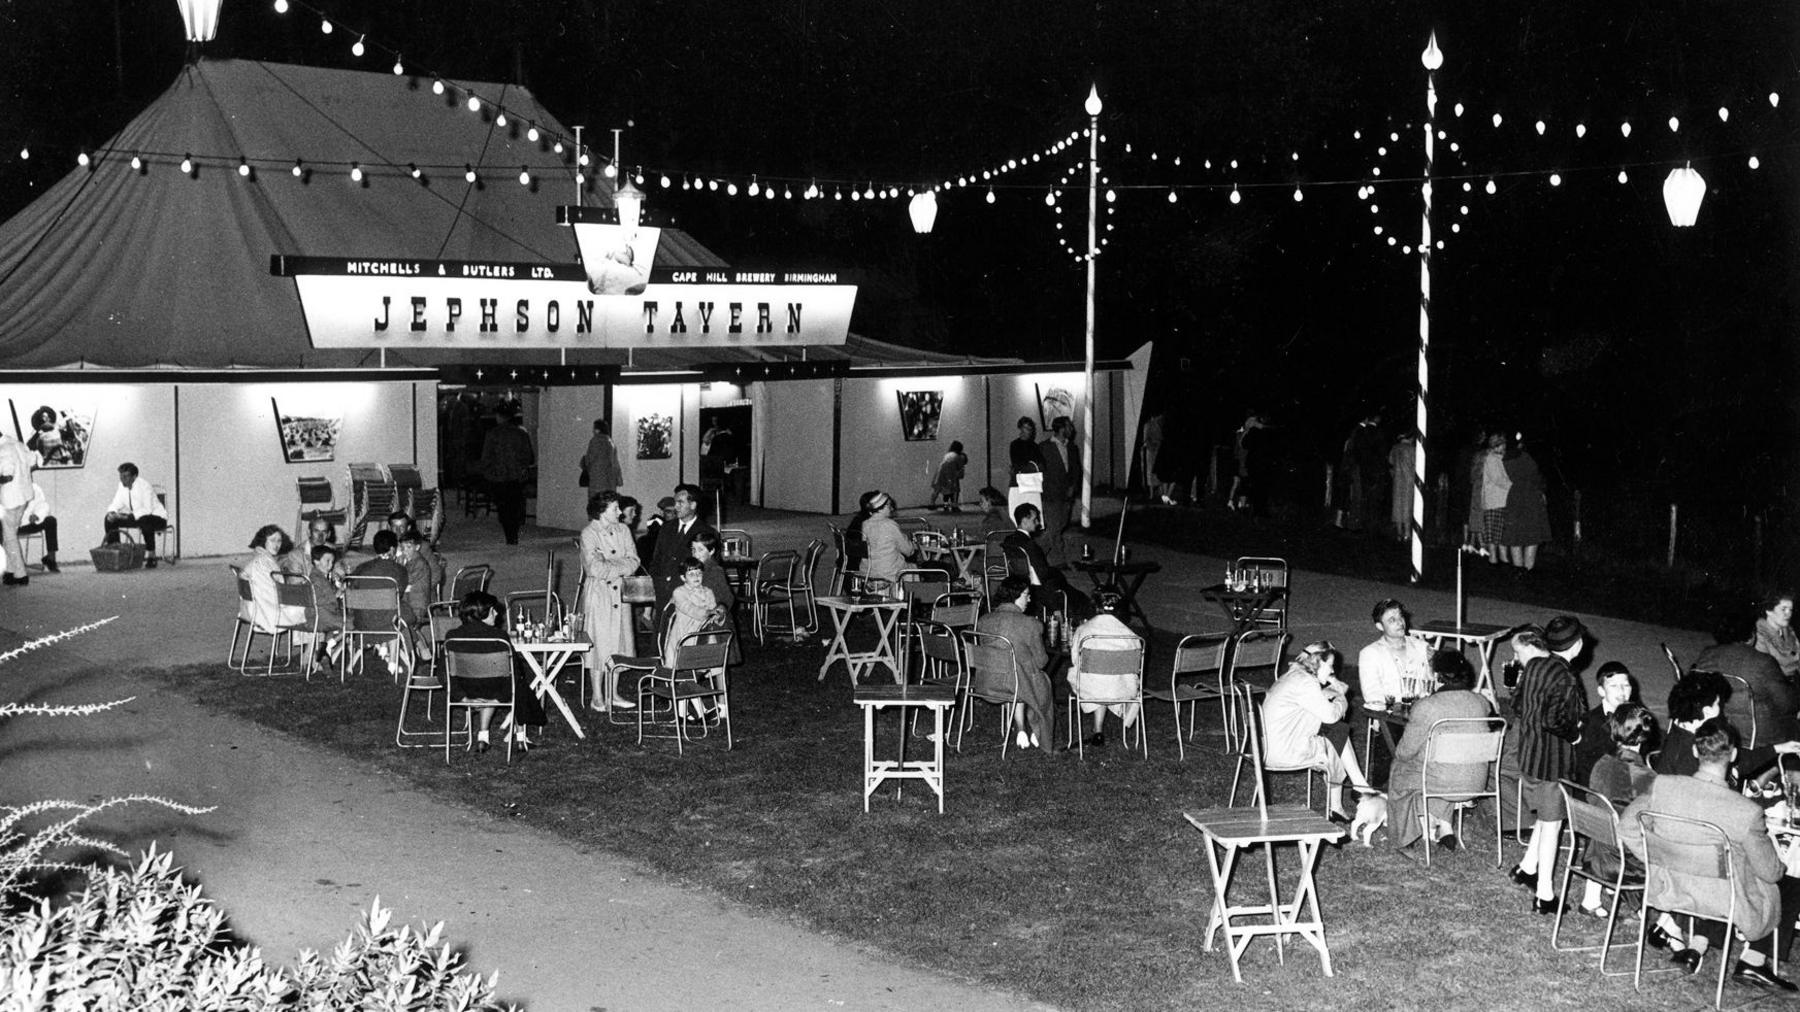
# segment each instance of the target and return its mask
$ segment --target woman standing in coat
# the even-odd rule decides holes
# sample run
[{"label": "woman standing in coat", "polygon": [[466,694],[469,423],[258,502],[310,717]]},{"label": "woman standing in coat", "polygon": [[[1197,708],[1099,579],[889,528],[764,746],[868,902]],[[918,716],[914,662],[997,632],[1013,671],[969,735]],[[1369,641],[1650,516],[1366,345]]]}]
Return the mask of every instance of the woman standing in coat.
[{"label": "woman standing in coat", "polygon": [[1507,561],[1526,571],[1534,569],[1539,545],[1550,540],[1551,536],[1543,476],[1537,462],[1525,448],[1522,433],[1514,436],[1511,450],[1505,456],[1502,463],[1510,487],[1506,501],[1506,514],[1503,543],[1506,547]]},{"label": "woman standing in coat", "polygon": [[588,506],[589,523],[579,535],[581,559],[585,581],[581,608],[585,632],[593,644],[587,663],[593,691],[592,709],[603,712],[613,708],[632,708],[636,704],[617,695],[617,675],[611,662],[614,655],[632,655],[636,652],[632,609],[622,601],[623,579],[639,571],[640,560],[629,529],[622,523],[617,492],[609,490],[590,496]]}]

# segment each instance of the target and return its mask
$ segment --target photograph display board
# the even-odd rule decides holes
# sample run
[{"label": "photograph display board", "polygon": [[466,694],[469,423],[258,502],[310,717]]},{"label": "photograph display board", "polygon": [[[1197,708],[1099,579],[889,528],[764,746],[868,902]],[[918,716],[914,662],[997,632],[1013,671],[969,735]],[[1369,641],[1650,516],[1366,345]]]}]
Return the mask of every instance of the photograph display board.
[{"label": "photograph display board", "polygon": [[904,439],[908,441],[936,440],[943,406],[943,393],[939,391],[895,391],[898,401]]},{"label": "photograph display board", "polygon": [[80,468],[85,465],[92,439],[96,405],[90,401],[76,401],[61,397],[54,404],[14,399],[10,402],[15,434],[39,455],[41,469]]},{"label": "photograph display board", "polygon": [[636,460],[655,460],[668,459],[672,456],[673,444],[673,419],[671,415],[651,413],[637,418],[637,445]]},{"label": "photograph display board", "polygon": [[316,405],[297,404],[294,400],[288,400],[288,410],[284,412],[281,404],[275,397],[271,399],[284,459],[290,463],[329,462],[334,460],[336,447],[342,427],[342,417],[330,414],[331,409]]}]

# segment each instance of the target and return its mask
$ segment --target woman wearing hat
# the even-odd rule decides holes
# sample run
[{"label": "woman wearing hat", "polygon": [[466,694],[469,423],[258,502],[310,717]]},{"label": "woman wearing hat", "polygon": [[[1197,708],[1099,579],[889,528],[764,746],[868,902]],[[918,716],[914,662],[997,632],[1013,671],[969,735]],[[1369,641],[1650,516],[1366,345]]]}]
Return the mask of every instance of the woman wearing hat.
[{"label": "woman wearing hat", "polygon": [[1340,821],[1346,821],[1341,787],[1347,778],[1354,786],[1365,787],[1367,781],[1351,746],[1351,731],[1344,718],[1348,710],[1348,685],[1335,677],[1337,653],[1330,641],[1318,641],[1303,648],[1283,675],[1269,689],[1262,704],[1266,758],[1269,765],[1291,768],[1309,767],[1321,771],[1331,788],[1327,796],[1328,814]]},{"label": "woman wearing hat", "polygon": [[1586,633],[1579,619],[1565,615],[1554,618],[1546,628],[1526,627],[1511,638],[1515,656],[1525,667],[1512,697],[1517,723],[1521,795],[1524,806],[1535,811],[1536,819],[1525,853],[1510,875],[1515,884],[1535,890],[1534,909],[1541,914],[1553,914],[1556,909],[1553,874],[1565,804],[1557,781],[1575,773],[1575,743],[1580,737],[1586,702],[1584,691],[1568,663],[1581,652]]}]

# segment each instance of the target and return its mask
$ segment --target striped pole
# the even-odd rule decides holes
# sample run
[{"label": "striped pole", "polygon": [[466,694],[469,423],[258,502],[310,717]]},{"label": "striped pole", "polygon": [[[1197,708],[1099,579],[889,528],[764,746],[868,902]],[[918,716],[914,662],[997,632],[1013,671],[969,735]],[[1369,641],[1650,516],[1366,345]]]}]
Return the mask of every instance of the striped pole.
[{"label": "striped pole", "polygon": [[1411,583],[1418,584],[1423,577],[1425,494],[1427,467],[1429,384],[1429,364],[1431,286],[1430,267],[1432,244],[1432,177],[1434,150],[1435,71],[1442,66],[1443,58],[1432,31],[1426,48],[1421,55],[1421,63],[1427,71],[1427,114],[1424,125],[1425,166],[1421,189],[1422,205],[1421,237],[1418,249],[1420,266],[1420,301],[1416,412],[1417,438],[1414,463],[1413,506],[1411,520]]}]

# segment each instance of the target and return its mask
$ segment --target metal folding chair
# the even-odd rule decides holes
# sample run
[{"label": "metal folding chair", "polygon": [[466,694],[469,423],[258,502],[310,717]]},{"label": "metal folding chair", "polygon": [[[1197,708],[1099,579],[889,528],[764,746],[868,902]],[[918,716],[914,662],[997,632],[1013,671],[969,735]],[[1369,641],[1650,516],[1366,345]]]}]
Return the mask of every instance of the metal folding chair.
[{"label": "metal folding chair", "polygon": [[[476,740],[473,725],[474,711],[484,709],[504,711],[505,719],[493,722],[504,730],[513,723],[516,685],[513,675],[513,660],[511,644],[503,635],[491,637],[450,639],[445,642],[446,673],[450,679],[480,680],[484,688],[493,689],[491,696],[468,696],[458,699],[455,691],[446,691],[443,737],[446,765],[450,763],[455,730],[452,716],[459,709],[465,712],[469,725],[462,740],[466,749]],[[504,731],[506,760],[509,764],[514,735]]]},{"label": "metal folding chair", "polygon": [[[1081,641],[1074,658],[1074,669],[1081,674],[1071,679],[1074,688],[1066,702],[1068,734],[1081,759],[1085,758],[1082,740],[1083,715],[1079,707],[1083,704],[1108,706],[1137,705],[1136,732],[1139,746],[1146,759],[1148,755],[1143,686],[1144,642],[1137,636],[1091,635]],[[1109,695],[1086,688],[1085,677],[1090,676],[1133,676],[1138,689],[1130,694]],[[1131,728],[1122,728],[1121,740],[1129,745]]]},{"label": "metal folding chair", "polygon": [[[1455,808],[1455,834],[1461,838],[1463,812],[1478,800],[1491,797],[1496,803],[1495,823],[1496,867],[1502,862],[1499,769],[1507,722],[1499,717],[1481,718],[1446,718],[1435,721],[1428,729],[1421,770],[1421,818],[1426,866],[1430,865],[1433,840],[1430,830],[1429,802],[1434,799],[1451,803]],[[1433,791],[1433,765],[1473,765],[1478,763],[1487,765],[1482,788],[1474,791]]]},{"label": "metal folding chair", "polygon": [[[1236,636],[1226,632],[1187,635],[1177,644],[1168,685],[1145,686],[1144,697],[1169,702],[1173,711],[1175,732],[1180,758],[1185,761],[1185,741],[1192,738],[1199,704],[1217,701],[1221,707],[1222,734],[1226,727],[1225,708],[1230,648]],[[1187,731],[1183,733],[1182,715],[1185,707],[1187,714]]]},{"label": "metal folding chair", "polygon": [[[1621,976],[1631,971],[1608,969],[1607,964],[1625,894],[1631,892],[1642,893],[1645,887],[1643,878],[1628,879],[1627,854],[1620,838],[1618,813],[1608,799],[1598,793],[1564,779],[1559,782],[1565,801],[1572,840],[1569,856],[1565,866],[1559,895],[1564,898],[1556,914],[1551,939],[1553,950],[1567,952],[1600,951],[1599,969],[1605,976]],[[1559,943],[1565,913],[1575,904],[1570,889],[1573,877],[1596,883],[1613,893],[1600,946],[1564,946]],[[1599,853],[1610,854],[1614,860],[1612,875],[1595,874],[1588,866],[1590,860]]]},{"label": "metal folding chair", "polygon": [[[1006,753],[1020,699],[1018,674],[1013,643],[1004,636],[972,630],[960,630],[959,635],[962,645],[963,666],[967,687],[964,697],[965,703],[977,699],[1000,706],[1002,710],[1001,731],[1002,759]],[[976,676],[983,671],[997,673],[1001,684],[1010,684],[1011,692],[1004,693],[974,687]],[[973,706],[965,705],[962,722],[958,724],[956,748],[961,753],[963,734],[973,720]]]},{"label": "metal folding chair", "polygon": [[[713,727],[722,726],[726,734],[726,750],[733,748],[727,669],[733,634],[730,630],[704,630],[684,635],[676,647],[673,665],[660,665],[640,677],[637,692],[638,744],[647,736],[675,738],[679,754],[684,754],[685,743],[694,739],[687,730],[691,724],[700,727],[699,738],[707,737]],[[690,716],[687,709],[704,705],[712,707],[710,716]],[[655,729],[661,724],[668,729],[659,735]]]},{"label": "metal folding chair", "polygon": [[[1719,969],[1713,1007],[1722,1008],[1723,985],[1731,962],[1729,952],[1735,933],[1737,909],[1735,879],[1740,872],[1727,835],[1718,825],[1706,821],[1662,813],[1640,812],[1637,817],[1645,848],[1646,887],[1643,898],[1644,908],[1724,922],[1723,944],[1718,947]],[[1730,897],[1723,909],[1692,900],[1691,880],[1722,880],[1718,894]],[[1640,916],[1633,987],[1641,987],[1643,954],[1650,917]],[[1659,883],[1667,883],[1683,879],[1688,888],[1659,888]],[[1771,972],[1778,972],[1778,952],[1770,965]]]}]

